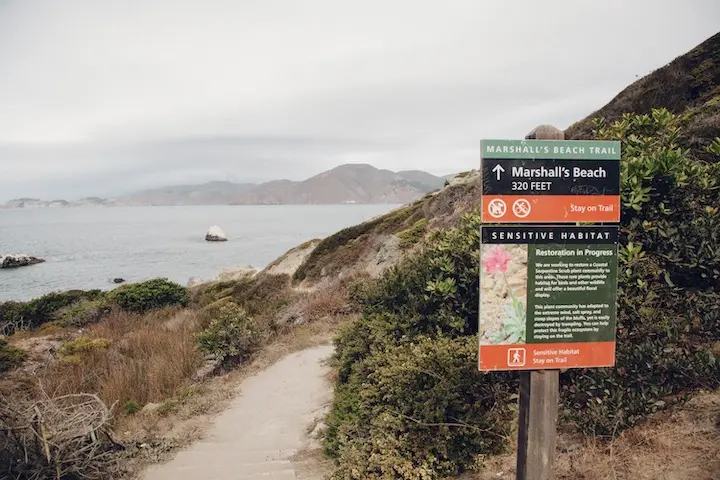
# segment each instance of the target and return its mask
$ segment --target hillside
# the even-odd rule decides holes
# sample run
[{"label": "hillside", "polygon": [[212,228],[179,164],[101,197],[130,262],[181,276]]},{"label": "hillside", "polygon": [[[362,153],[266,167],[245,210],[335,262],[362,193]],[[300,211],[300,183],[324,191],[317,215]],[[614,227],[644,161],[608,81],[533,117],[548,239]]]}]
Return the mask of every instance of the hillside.
[{"label": "hillside", "polygon": [[720,32],[685,54],[678,57],[666,65],[628,86],[607,104],[584,119],[568,127],[565,133],[566,139],[588,139],[591,135],[591,118],[602,117],[608,122],[615,122],[625,113],[647,114],[654,108],[666,108],[676,114],[686,113],[689,118],[681,142],[685,147],[693,150],[700,156],[708,160],[713,157],[702,152],[702,147],[709,145],[711,139],[720,135]]},{"label": "hillside", "polygon": [[93,197],[75,201],[57,200],[50,201],[27,198],[13,199],[0,206],[7,209],[88,206],[167,206],[212,205],[303,204],[377,203],[390,204],[401,204],[416,200],[425,194],[443,186],[445,180],[425,172],[415,170],[399,172],[378,169],[367,164],[346,164],[314,176],[304,181],[276,180],[260,184],[216,181],[203,184],[171,186],[145,190],[123,197],[109,199]]}]

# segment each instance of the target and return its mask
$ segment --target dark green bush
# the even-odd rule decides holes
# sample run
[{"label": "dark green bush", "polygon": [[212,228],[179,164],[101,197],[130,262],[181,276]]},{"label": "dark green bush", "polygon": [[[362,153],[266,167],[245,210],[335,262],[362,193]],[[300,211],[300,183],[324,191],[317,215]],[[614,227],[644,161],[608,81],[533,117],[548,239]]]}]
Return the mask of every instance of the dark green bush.
[{"label": "dark green bush", "polygon": [[233,303],[227,303],[218,307],[215,317],[206,328],[197,334],[198,346],[203,353],[215,355],[221,361],[235,361],[243,358],[254,352],[261,344],[263,337],[263,331],[256,321],[247,314],[245,310]]},{"label": "dark green bush", "polygon": [[187,306],[189,301],[189,296],[186,288],[165,278],[157,278],[140,283],[124,285],[110,292],[108,295],[109,300],[125,311],[138,313],[143,313],[151,310],[174,306]]},{"label": "dark green bush", "polygon": [[696,288],[703,286],[717,291],[720,285],[720,163],[710,164],[694,160],[689,152],[678,147],[678,140],[682,133],[683,118],[662,109],[653,111],[652,115],[625,115],[620,121],[608,126],[601,120],[595,121],[596,135],[601,140],[621,140],[623,153],[621,168],[622,220],[625,243],[641,244],[644,251],[651,252],[671,284]]},{"label": "dark green bush", "polygon": [[333,479],[421,479],[455,475],[474,466],[478,453],[497,453],[503,449],[512,424],[512,412],[509,406],[511,393],[507,376],[502,374],[487,375],[477,372],[477,344],[474,337],[446,338],[417,337],[414,342],[376,352],[364,362],[365,375],[357,375],[337,389],[334,407],[329,417],[326,446],[328,453],[341,460]]},{"label": "dark green bush", "polygon": [[21,349],[13,347],[8,344],[7,340],[0,338],[0,373],[5,372],[17,367],[23,363],[27,357],[27,353]]},{"label": "dark green bush", "polygon": [[[435,233],[421,254],[386,272],[377,283],[353,291],[354,299],[362,305],[363,317],[343,330],[335,340],[339,376],[325,440],[326,450],[339,461],[335,478],[436,478],[453,475],[471,466],[470,456],[495,451],[503,445],[483,436],[467,438],[465,430],[438,427],[419,430],[418,425],[453,423],[452,418],[484,419],[466,422],[489,431],[486,435],[503,434],[510,395],[516,390],[515,373],[475,374],[477,358],[479,216],[467,215],[460,228]],[[681,119],[661,109],[648,116],[627,116],[610,127],[598,122],[598,138],[622,140],[622,213],[619,269],[616,368],[570,370],[561,375],[562,426],[592,434],[613,435],[700,389],[720,388],[720,362],[711,351],[720,335],[720,164],[703,164],[675,145]],[[449,411],[442,396],[464,391],[468,394]],[[431,344],[442,345],[451,354],[432,350]],[[466,344],[467,352],[462,355],[455,348]],[[433,440],[433,433],[440,438],[444,448]],[[433,381],[449,382],[440,389]],[[486,426],[494,417],[495,427]]]},{"label": "dark green bush", "polygon": [[710,346],[720,339],[720,164],[709,164],[694,160],[690,153],[677,147],[683,119],[664,110],[655,110],[652,115],[627,115],[609,127],[601,121],[596,122],[597,138],[623,141],[622,194],[623,202],[619,276],[616,369],[570,370],[562,378],[566,417],[587,433],[609,435],[631,426],[648,415],[682,398],[684,393],[706,388],[711,389],[720,386],[720,360],[714,357]]},{"label": "dark green bush", "polygon": [[461,227],[433,233],[422,253],[387,271],[378,281],[353,290],[353,297],[363,308],[364,316],[345,327],[335,340],[339,377],[325,439],[326,451],[338,460],[337,479],[381,478],[417,479],[453,475],[473,466],[478,455],[498,452],[503,447],[511,422],[511,396],[516,388],[512,374],[483,375],[477,371],[477,329],[479,274],[479,215],[465,215]]},{"label": "dark green bush", "polygon": [[80,290],[72,290],[67,292],[55,293],[50,293],[28,302],[7,302],[0,304],[0,332],[10,334],[17,330],[37,328],[43,324],[57,319],[57,315],[60,310],[84,300],[94,300],[102,296],[103,292],[99,290],[84,291]]}]

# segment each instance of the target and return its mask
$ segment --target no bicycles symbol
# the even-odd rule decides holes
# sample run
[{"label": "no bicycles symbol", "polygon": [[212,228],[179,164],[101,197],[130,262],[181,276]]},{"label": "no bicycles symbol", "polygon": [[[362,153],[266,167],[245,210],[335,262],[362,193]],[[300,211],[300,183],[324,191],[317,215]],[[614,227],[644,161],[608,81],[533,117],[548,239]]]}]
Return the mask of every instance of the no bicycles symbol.
[{"label": "no bicycles symbol", "polygon": [[531,207],[530,202],[526,199],[522,198],[515,201],[512,208],[514,214],[519,218],[524,218],[528,216],[531,211]]}]

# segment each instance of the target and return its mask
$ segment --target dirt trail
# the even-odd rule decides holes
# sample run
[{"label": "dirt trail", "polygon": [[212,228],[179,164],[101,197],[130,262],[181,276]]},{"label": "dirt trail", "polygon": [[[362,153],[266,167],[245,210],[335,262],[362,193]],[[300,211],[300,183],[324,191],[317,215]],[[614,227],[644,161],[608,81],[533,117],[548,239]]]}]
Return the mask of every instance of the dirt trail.
[{"label": "dirt trail", "polygon": [[267,369],[243,381],[238,395],[224,412],[215,418],[212,426],[204,438],[177,454],[174,459],[164,464],[151,466],[141,478],[145,480],[206,480],[245,479],[292,480],[297,478],[291,458],[294,454],[307,445],[307,430],[332,398],[331,386],[325,378],[328,370],[323,361],[332,354],[332,346],[321,346],[291,354]]}]

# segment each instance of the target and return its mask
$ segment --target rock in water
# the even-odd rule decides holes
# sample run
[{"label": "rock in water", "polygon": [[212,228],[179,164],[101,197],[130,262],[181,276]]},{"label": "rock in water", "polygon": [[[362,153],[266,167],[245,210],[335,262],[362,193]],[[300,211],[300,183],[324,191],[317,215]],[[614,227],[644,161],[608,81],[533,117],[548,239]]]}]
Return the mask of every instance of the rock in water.
[{"label": "rock in water", "polygon": [[0,268],[14,268],[32,265],[45,262],[45,260],[27,255],[23,254],[13,254],[11,255],[0,255]]},{"label": "rock in water", "polygon": [[206,241],[227,241],[228,239],[225,233],[217,226],[211,226],[205,236]]},{"label": "rock in water", "polygon": [[125,279],[118,277],[113,279],[113,283],[118,284],[124,283],[125,281]]}]

